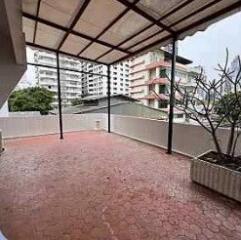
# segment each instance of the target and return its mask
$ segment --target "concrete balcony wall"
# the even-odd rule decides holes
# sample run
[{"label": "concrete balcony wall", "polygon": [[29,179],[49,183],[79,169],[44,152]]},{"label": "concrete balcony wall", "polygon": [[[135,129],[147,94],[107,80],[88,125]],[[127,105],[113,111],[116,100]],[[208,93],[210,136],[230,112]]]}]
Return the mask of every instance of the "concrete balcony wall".
[{"label": "concrete balcony wall", "polygon": [[[53,134],[59,133],[59,119],[57,115],[52,116],[27,117],[14,117],[0,118],[0,131],[2,131],[2,135],[4,139],[21,137],[34,136]],[[85,130],[92,130],[96,129],[96,121],[99,120],[100,122],[100,129],[106,129],[106,118],[104,114],[93,114],[79,115],[65,114],[63,117],[63,122],[64,132],[69,132]]]},{"label": "concrete balcony wall", "polygon": [[[156,120],[124,116],[113,115],[111,119],[112,121],[112,132],[128,137],[163,148],[167,149],[168,126],[168,122]],[[202,127],[195,125],[176,123],[174,123],[173,146],[173,151],[184,154],[190,156],[196,156],[207,151],[211,149],[215,149],[211,137]],[[218,137],[220,140],[224,151],[227,144],[229,134],[229,130],[225,129],[221,129],[218,133]],[[240,138],[237,145],[237,154],[241,154],[241,138]]]},{"label": "concrete balcony wall", "polygon": [[[111,115],[111,132],[134,139],[160,147],[167,148],[168,123],[164,121],[152,120],[152,119],[115,115]],[[0,128],[2,131],[3,138],[10,138],[42,135],[59,133],[59,127],[58,116],[41,116],[39,117],[18,117],[0,118]],[[194,125],[176,123],[174,124],[173,147],[174,151],[190,156],[195,156],[214,148],[211,137],[202,127]],[[100,121],[100,129],[107,130],[107,115],[102,113],[93,113],[91,114],[85,114],[81,115],[73,114],[74,115],[68,114],[64,115],[63,120],[64,132],[69,132],[85,130],[96,130],[96,121]],[[221,139],[223,148],[226,144],[228,138],[229,132],[227,129],[220,129],[218,136]],[[237,153],[241,155],[241,138],[237,145]]]}]

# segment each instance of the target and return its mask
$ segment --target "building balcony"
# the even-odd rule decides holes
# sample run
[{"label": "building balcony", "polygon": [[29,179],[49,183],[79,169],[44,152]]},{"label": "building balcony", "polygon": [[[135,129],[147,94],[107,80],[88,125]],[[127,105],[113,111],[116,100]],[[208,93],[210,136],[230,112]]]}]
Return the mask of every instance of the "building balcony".
[{"label": "building balcony", "polygon": [[142,61],[136,62],[135,62],[128,67],[132,68],[137,67],[137,66],[145,64],[145,62],[143,59]]},{"label": "building balcony", "polygon": [[134,77],[136,78],[131,77],[130,80],[131,82],[141,80],[145,78],[145,76],[143,74],[142,76]]},{"label": "building balcony", "polygon": [[164,85],[169,84],[169,82],[167,78],[156,78],[152,79],[146,82],[146,85],[152,85],[157,84]]},{"label": "building balcony", "polygon": [[145,72],[146,70],[146,68],[139,68],[141,69],[136,69],[129,72],[130,76],[131,76],[138,73]]},{"label": "building balcony", "polygon": [[169,97],[164,94],[153,94],[155,93],[147,95],[144,97],[140,99],[147,100],[169,100]]},{"label": "building balcony", "polygon": [[140,94],[144,92],[144,90],[142,89],[140,90],[130,90],[130,94]]},{"label": "building balcony", "polygon": [[40,73],[39,76],[39,78],[46,78],[57,79],[57,75],[45,73]]},{"label": "building balcony", "polygon": [[[153,63],[151,63],[145,66],[145,69],[146,71],[149,70],[160,67],[165,68],[171,68],[171,63],[166,61],[161,60]],[[176,64],[176,68],[183,71],[187,71],[187,67],[181,64],[177,63]]]},{"label": "building balcony", "polygon": [[[5,140],[5,153],[1,156],[0,167],[1,171],[0,178],[0,222],[1,230],[8,239],[32,239],[36,240],[49,239],[130,239],[134,240],[155,239],[228,239],[239,240],[241,235],[240,224],[241,209],[239,203],[230,200],[208,189],[192,183],[189,176],[190,168],[190,158],[180,154],[167,155],[165,148],[168,122],[140,118],[115,115],[111,117],[113,135],[103,131],[88,131],[84,129],[94,129],[98,118],[100,128],[106,129],[106,119],[104,114],[88,114],[86,115],[64,115],[64,123],[65,131],[64,140],[60,141],[54,133],[58,133],[57,116],[34,117],[20,117],[10,120],[0,119],[1,124],[5,138],[18,138]],[[174,149],[185,154],[194,155],[207,150],[210,139],[199,126],[179,124],[174,124]],[[222,132],[222,137],[228,136],[227,132]],[[26,137],[32,135],[44,135],[33,137]],[[142,143],[131,139],[139,139]]]},{"label": "building balcony", "polygon": [[144,84],[140,84],[130,85],[129,88],[132,89],[138,87],[146,86],[145,82]]}]

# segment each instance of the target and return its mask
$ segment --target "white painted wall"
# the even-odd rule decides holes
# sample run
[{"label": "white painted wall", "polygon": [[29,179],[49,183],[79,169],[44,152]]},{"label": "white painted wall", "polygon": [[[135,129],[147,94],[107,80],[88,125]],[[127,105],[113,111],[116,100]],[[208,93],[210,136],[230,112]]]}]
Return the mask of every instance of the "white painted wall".
[{"label": "white painted wall", "polygon": [[[112,115],[112,131],[121,135],[125,136],[144,142],[161,147],[167,148],[168,122],[149,119],[124,116]],[[173,150],[180,153],[191,156],[196,156],[211,149],[214,149],[211,136],[201,127],[197,125],[186,124],[178,123],[174,123],[173,144]],[[224,151],[228,138],[229,134],[229,130],[225,129],[219,129],[218,136],[221,141]],[[237,153],[241,155],[241,138],[240,138],[237,145]]]},{"label": "white painted wall", "polygon": [[[59,120],[58,116],[54,115],[52,116],[26,117],[18,117],[0,118],[0,130],[2,133],[3,138],[11,138],[31,136],[45,135],[50,134],[54,134],[59,133]],[[84,130],[92,130],[96,128],[96,120],[100,120],[101,124],[100,126],[102,129],[106,128],[105,123],[106,125],[106,119],[104,114],[97,114],[75,115],[67,114],[63,116],[63,124],[64,132],[70,132]]]},{"label": "white painted wall", "polygon": [[[167,146],[168,122],[143,118],[115,115],[111,115],[111,128],[112,132],[134,139],[160,147],[166,148]],[[41,116],[39,117],[20,117],[0,118],[0,128],[2,131],[3,138],[9,138],[29,136],[33,136],[59,133],[58,116]],[[214,148],[211,137],[201,126],[177,123],[174,123],[173,150],[186,155],[195,156]],[[99,114],[70,115],[64,115],[63,123],[64,127],[64,132],[68,132],[86,130],[94,130],[96,127],[96,121],[99,120],[101,129],[107,129],[107,115],[101,113]],[[226,145],[226,142],[228,138],[229,132],[227,129],[220,129],[218,135],[222,143],[223,149]],[[239,154],[241,154],[241,139],[239,139],[237,149]]]},{"label": "white painted wall", "polygon": [[0,106],[1,108],[8,98],[10,94],[15,87],[25,71],[27,66],[26,62],[25,41],[25,36],[22,30],[22,20],[21,1],[17,0],[0,0],[0,35],[1,33],[0,42],[0,102]]}]

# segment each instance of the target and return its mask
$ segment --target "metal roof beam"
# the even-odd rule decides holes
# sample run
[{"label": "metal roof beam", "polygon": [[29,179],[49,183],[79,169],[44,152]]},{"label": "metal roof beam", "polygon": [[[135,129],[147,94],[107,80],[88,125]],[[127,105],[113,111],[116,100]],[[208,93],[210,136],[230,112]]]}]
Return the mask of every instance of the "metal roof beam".
[{"label": "metal roof beam", "polygon": [[199,26],[222,16],[223,15],[228,14],[233,11],[237,10],[241,8],[241,0],[227,7],[226,8],[212,14],[202,19],[197,21],[186,27],[185,27],[177,32],[177,35],[179,35],[183,33]]},{"label": "metal roof beam", "polygon": [[[178,11],[179,11],[185,7],[190,4],[196,0],[187,0],[181,4],[177,6],[173,9],[158,19],[158,21],[164,20],[165,19]],[[142,33],[150,28],[156,24],[152,23],[151,24],[142,29],[136,33],[132,35],[117,45],[117,47],[119,47],[127,42],[131,40]],[[106,55],[112,51],[112,49],[111,49],[104,53],[95,60],[97,60]],[[144,39],[147,40],[152,37],[155,36],[156,33]],[[162,31],[164,30],[160,30],[159,32],[158,30],[158,34]],[[134,44],[133,46],[130,47],[134,47]]]},{"label": "metal roof beam", "polygon": [[[111,23],[107,26],[94,38],[95,40],[98,39],[105,33],[117,22],[126,14],[128,13],[129,10],[130,12],[130,8],[126,8],[123,12],[118,15],[115,19],[113,19]],[[89,43],[85,48],[80,51],[78,55],[79,55],[85,51],[88,47],[92,45],[94,41],[93,41]],[[131,4],[133,5],[137,4],[140,0],[136,0]]]},{"label": "metal roof beam", "polygon": [[[33,38],[33,42],[35,43],[36,37],[37,28],[38,22],[35,22],[34,34]],[[38,0],[37,9],[37,18],[39,15],[40,7],[41,1],[42,0]]]},{"label": "metal roof beam", "polygon": [[171,23],[170,27],[175,26],[180,23],[196,15],[217,4],[222,1],[224,0],[214,0],[193,12],[176,21],[172,24]]},{"label": "metal roof beam", "polygon": [[[62,26],[58,24],[54,23],[42,18],[34,16],[30,14],[23,12],[23,17],[39,22],[51,27],[55,28],[62,31],[67,32],[69,31],[69,28]],[[89,36],[82,33],[80,33],[74,30],[70,30],[69,34],[70,33],[72,34],[88,40],[91,41],[93,41],[97,43],[105,46],[111,48],[115,49],[128,54],[130,52],[125,50],[121,48],[108,43],[100,40],[99,39],[95,40],[94,38]]]},{"label": "metal roof beam", "polygon": [[[176,21],[168,27],[173,27],[188,19],[205,10],[222,1],[224,0],[215,0],[207,4],[193,12]],[[161,30],[157,32],[142,40],[134,44],[127,48],[127,50],[128,50],[142,43],[143,42],[144,42],[157,35],[163,32],[163,30]]]},{"label": "metal roof beam", "polygon": [[154,18],[150,15],[148,14],[144,11],[139,8],[135,5],[132,5],[129,1],[125,0],[116,0],[118,1],[124,5],[129,8],[133,11],[137,13],[154,24],[167,31],[172,34],[176,34],[175,33],[172,29],[168,27],[164,24],[159,21],[159,20]]},{"label": "metal roof beam", "polygon": [[[208,16],[203,19],[197,21],[188,26],[181,29],[176,33],[177,35],[177,37],[183,33],[190,30],[195,28],[201,25],[218,18],[222,16],[223,15],[228,14],[232,12],[241,8],[241,0],[237,2],[215,13]],[[137,54],[139,54],[160,44],[173,38],[173,37],[171,34],[161,39],[154,42],[149,45],[138,50],[118,60],[113,62],[112,64],[115,64],[131,57]]]},{"label": "metal roof beam", "polygon": [[65,34],[59,45],[57,49],[60,50],[60,49],[64,43],[71,31],[79,20],[82,15],[89,4],[91,0],[85,0],[83,4],[80,8],[74,19],[71,24],[68,31]]}]

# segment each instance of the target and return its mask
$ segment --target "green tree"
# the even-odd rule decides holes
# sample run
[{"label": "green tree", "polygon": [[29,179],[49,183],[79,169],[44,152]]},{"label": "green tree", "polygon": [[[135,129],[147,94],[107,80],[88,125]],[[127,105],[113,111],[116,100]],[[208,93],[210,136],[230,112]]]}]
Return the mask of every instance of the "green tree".
[{"label": "green tree", "polygon": [[38,111],[43,115],[48,114],[48,113],[50,109],[51,111],[52,107],[51,105],[54,99],[54,97],[53,99],[54,94],[48,90],[44,88],[36,87],[30,87],[32,88],[28,88],[20,90],[15,91],[10,95],[9,100],[9,107],[10,111]]},{"label": "green tree", "polygon": [[72,106],[79,105],[82,103],[82,100],[78,98],[76,98],[72,100],[71,103]]},{"label": "green tree", "polygon": [[[231,154],[232,150],[236,147],[237,140],[240,135],[239,129],[241,125],[241,92],[236,91],[235,93],[230,93],[226,94],[223,96],[216,102],[214,110],[220,119],[223,119],[223,126],[226,126],[230,128],[230,135],[227,148],[227,154]],[[235,137],[235,130],[237,130],[237,136],[235,140]]]},{"label": "green tree", "polygon": [[237,94],[233,93],[229,93],[222,96],[220,100],[215,104],[215,111],[219,116],[227,118],[225,120],[228,122],[236,122],[241,119],[241,108],[240,110],[241,102],[241,92],[237,92]]}]

